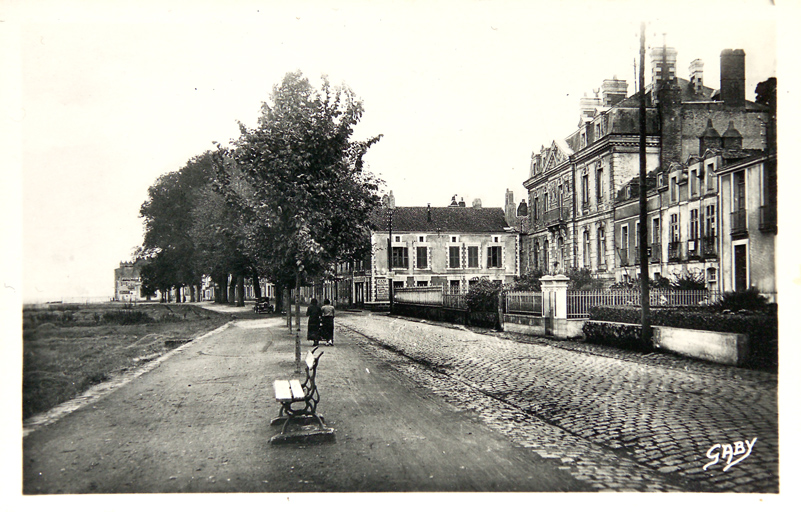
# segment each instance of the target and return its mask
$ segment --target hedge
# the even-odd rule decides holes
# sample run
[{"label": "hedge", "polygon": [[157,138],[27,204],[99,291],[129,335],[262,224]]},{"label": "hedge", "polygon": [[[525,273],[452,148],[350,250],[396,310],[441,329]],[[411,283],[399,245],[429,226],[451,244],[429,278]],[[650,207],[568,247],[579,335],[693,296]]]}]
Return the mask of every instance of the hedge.
[{"label": "hedge", "polygon": [[[650,313],[650,325],[722,332],[727,332],[747,334],[749,338],[750,354],[748,366],[764,368],[775,368],[778,363],[778,316],[774,310],[767,313],[722,313],[710,308],[698,307],[688,308],[651,308]],[[640,308],[628,306],[605,307],[591,307],[589,320],[635,324],[640,324]]]}]

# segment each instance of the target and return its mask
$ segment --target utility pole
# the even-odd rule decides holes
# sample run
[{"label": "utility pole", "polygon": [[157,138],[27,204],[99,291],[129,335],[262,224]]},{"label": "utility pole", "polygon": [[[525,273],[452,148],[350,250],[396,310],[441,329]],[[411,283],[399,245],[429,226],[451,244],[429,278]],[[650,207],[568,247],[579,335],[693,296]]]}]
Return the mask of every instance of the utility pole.
[{"label": "utility pole", "polygon": [[388,210],[389,227],[388,252],[388,271],[387,275],[388,279],[389,306],[390,314],[393,314],[394,298],[394,276],[392,272],[392,235],[393,213],[393,209],[391,205],[389,205]]},{"label": "utility pole", "polygon": [[[639,80],[639,130],[639,223],[640,228],[637,234],[639,239],[640,274],[641,294],[641,325],[642,329],[641,340],[643,349],[649,352],[652,350],[650,320],[650,311],[649,281],[647,249],[647,201],[646,162],[646,108],[644,79],[645,41],[645,22],[641,22]],[[663,64],[662,75],[664,79],[666,71]]]}]

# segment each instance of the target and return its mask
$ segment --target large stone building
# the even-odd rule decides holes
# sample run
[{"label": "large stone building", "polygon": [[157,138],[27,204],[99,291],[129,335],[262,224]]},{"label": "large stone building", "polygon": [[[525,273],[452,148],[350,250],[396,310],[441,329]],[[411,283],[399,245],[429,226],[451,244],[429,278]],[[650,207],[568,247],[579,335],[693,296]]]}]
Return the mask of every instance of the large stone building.
[{"label": "large stone building", "polygon": [[676,51],[672,48],[654,48],[651,53],[651,84],[643,91],[627,97],[627,82],[617,79],[605,80],[592,97],[581,98],[578,129],[564,139],[555,140],[532,156],[529,178],[523,183],[529,194],[529,228],[523,238],[523,257],[527,266],[554,273],[570,267],[590,269],[596,277],[617,281],[638,276],[638,240],[639,112],[640,94],[646,94],[646,164],[648,172],[648,235],[651,246],[649,278],[699,267],[712,285],[718,286],[720,264],[717,259],[720,220],[716,173],[718,166],[767,148],[768,107],[745,100],[745,53],[741,50],[723,50],[720,60],[721,87],[716,90],[703,85],[703,63],[697,59],[690,65],[690,80],[679,78],[675,74]]},{"label": "large stone building", "polygon": [[482,278],[503,284],[511,284],[520,272],[518,232],[508,224],[504,208],[483,208],[479,199],[469,206],[454,197],[449,207],[394,207],[394,198],[388,198],[383,207],[376,212],[373,221],[378,228],[371,232],[372,255],[366,260],[337,268],[337,279],[333,298],[340,304],[358,306],[389,303],[390,278],[394,288],[417,286],[444,286],[448,293],[464,293],[469,289],[470,283]]},{"label": "large stone building", "polygon": [[142,281],[140,276],[140,272],[145,263],[141,259],[134,262],[120,262],[120,266],[114,270],[114,281],[115,287],[114,300],[132,302],[148,298],[142,295],[141,289]]}]

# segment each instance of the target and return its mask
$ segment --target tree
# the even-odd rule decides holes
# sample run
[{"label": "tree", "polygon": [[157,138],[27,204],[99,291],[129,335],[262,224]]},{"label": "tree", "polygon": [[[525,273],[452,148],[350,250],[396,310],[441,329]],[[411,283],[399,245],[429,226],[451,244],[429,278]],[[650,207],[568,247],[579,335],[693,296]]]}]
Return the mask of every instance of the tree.
[{"label": "tree", "polygon": [[144,286],[148,289],[160,289],[163,293],[173,287],[179,288],[185,285],[192,285],[194,294],[194,286],[199,284],[201,275],[196,271],[194,245],[190,232],[194,219],[192,213],[199,191],[206,185],[211,182],[213,170],[209,152],[191,159],[178,171],[166,174],[158,178],[148,191],[148,198],[140,208],[140,216],[144,218],[145,232],[143,244],[137,255],[149,262],[142,272]]},{"label": "tree", "polygon": [[320,92],[316,90],[300,72],[287,73],[281,84],[273,88],[270,103],[263,103],[258,125],[251,130],[240,123],[241,136],[225,154],[234,160],[251,194],[240,198],[248,218],[243,228],[245,250],[260,272],[279,286],[288,288],[322,276],[337,263],[364,257],[370,249],[369,213],[379,205],[378,191],[379,181],[363,168],[363,157],[368,148],[380,139],[380,135],[365,141],[350,141],[355,126],[363,114],[362,104],[346,86],[332,88],[325,76]]}]

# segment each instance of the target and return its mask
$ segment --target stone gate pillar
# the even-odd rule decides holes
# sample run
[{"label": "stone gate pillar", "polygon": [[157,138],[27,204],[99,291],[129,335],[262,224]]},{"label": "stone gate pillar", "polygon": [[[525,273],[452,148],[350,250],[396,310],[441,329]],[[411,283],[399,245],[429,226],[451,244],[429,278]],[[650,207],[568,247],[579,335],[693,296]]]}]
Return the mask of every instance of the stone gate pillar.
[{"label": "stone gate pillar", "polygon": [[545,333],[551,335],[556,334],[555,327],[559,324],[558,319],[567,320],[567,291],[569,278],[561,274],[552,276],[545,276],[540,279],[543,305],[543,317],[545,320]]}]

